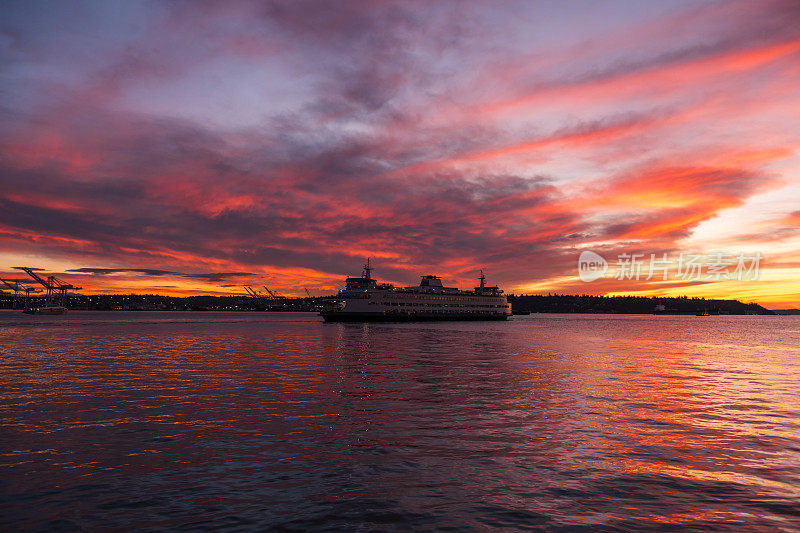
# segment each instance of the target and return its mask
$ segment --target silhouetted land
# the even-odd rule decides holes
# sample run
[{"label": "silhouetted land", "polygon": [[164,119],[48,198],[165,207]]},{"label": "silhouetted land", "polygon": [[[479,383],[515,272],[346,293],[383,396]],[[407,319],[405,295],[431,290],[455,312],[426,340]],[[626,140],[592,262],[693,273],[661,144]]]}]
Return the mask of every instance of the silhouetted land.
[{"label": "silhouetted land", "polygon": [[[517,295],[511,294],[507,296],[514,312],[555,313],[697,314],[705,311],[711,314],[776,314],[755,303],[746,304],[735,300],[716,300],[681,297],[672,298],[629,296],[608,297],[583,295]],[[327,297],[264,299],[257,299],[241,296],[201,296],[181,297],[154,295],[76,295],[70,297],[67,306],[73,309],[104,310],[157,310],[278,311],[317,311]],[[15,303],[11,294],[0,294],[0,308],[20,308],[24,305],[23,298],[18,297]],[[32,299],[31,304],[42,304],[42,299]],[[792,310],[783,310],[781,314],[791,314]]]},{"label": "silhouetted land", "polygon": [[671,297],[618,296],[612,297],[581,295],[550,295],[509,295],[508,299],[514,312],[550,313],[613,313],[636,314],[695,314],[699,313],[740,315],[751,314],[773,314],[773,312],[755,303],[746,304],[735,300],[714,300],[701,298]]},{"label": "silhouetted land", "polygon": [[792,308],[794,309],[785,309],[773,310],[773,313],[779,315],[800,315],[800,309]]},{"label": "silhouetted land", "polygon": [[[243,296],[203,296],[178,297],[172,296],[123,294],[125,295],[71,295],[65,305],[71,309],[98,310],[116,310],[169,311],[173,310],[184,311],[188,310],[203,311],[316,311],[326,297],[265,299],[261,298],[257,299]],[[0,308],[13,308],[13,295],[3,294],[0,297]],[[16,307],[20,308],[24,307],[24,297],[17,297]],[[31,305],[42,305],[43,299],[31,298]]]}]

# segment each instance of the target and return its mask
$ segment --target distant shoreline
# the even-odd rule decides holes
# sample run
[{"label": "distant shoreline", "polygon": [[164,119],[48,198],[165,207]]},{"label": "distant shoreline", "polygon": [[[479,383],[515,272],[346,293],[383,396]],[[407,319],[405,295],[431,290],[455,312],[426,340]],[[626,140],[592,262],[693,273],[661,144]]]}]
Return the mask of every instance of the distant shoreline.
[{"label": "distant shoreline", "polygon": [[[213,313],[236,313],[257,314],[261,313],[280,314],[304,313],[317,315],[318,311],[288,310],[284,311],[241,309],[236,310],[228,309],[99,309],[69,308],[68,313],[94,312],[113,313],[196,313],[200,314]],[[519,319],[523,316],[544,315],[569,315],[620,316],[678,316],[693,317],[697,314],[689,313],[665,312],[661,313],[611,312],[558,312],[542,311],[513,315],[510,319]],[[782,309],[780,310],[768,310],[768,313],[734,314],[718,313],[720,314],[709,313],[708,317],[719,316],[800,316],[800,309]],[[22,312],[21,308],[0,308],[0,312]]]},{"label": "distant shoreline", "polygon": [[[520,295],[510,294],[507,299],[512,306],[512,311],[518,314],[537,313],[603,314],[728,315],[781,315],[800,314],[798,309],[769,310],[756,303],[743,303],[737,300],[726,300],[680,297],[623,296],[605,296],[550,294],[546,295]],[[242,296],[212,296],[208,295],[181,297],[154,295],[116,294],[112,295],[72,295],[65,304],[72,310],[141,311],[232,311],[257,312],[270,311],[289,312],[293,311],[308,312],[318,311],[324,301],[334,295],[298,298],[258,298]],[[0,309],[21,309],[24,305],[24,299],[6,293],[0,295]],[[43,305],[43,298],[31,298],[30,305]]]}]

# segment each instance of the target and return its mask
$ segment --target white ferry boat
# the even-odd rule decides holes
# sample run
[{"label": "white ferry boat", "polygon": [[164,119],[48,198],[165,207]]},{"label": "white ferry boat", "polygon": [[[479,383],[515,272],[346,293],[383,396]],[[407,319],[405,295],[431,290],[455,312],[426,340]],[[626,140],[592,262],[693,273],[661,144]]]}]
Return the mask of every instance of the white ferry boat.
[{"label": "white ferry boat", "polygon": [[371,277],[371,268],[368,260],[360,277],[347,277],[345,289],[339,291],[337,297],[326,301],[320,314],[326,322],[457,320],[506,320],[511,313],[511,309],[503,292],[497,286],[489,287],[485,285],[485,277],[481,270],[480,286],[470,290],[461,290],[443,286],[440,277],[432,275],[423,276],[418,287],[395,288],[392,284],[379,283]]}]

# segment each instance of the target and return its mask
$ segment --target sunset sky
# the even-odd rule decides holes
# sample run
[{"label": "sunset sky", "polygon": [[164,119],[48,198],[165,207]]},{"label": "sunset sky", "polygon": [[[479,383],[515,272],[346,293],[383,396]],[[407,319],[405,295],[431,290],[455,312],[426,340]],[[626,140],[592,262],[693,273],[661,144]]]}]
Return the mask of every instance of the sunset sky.
[{"label": "sunset sky", "polygon": [[[729,2],[673,1],[365,2],[156,2],[42,2],[4,1],[0,11],[0,278],[23,279],[14,266],[40,267],[84,288],[82,293],[127,292],[187,295],[244,293],[240,285],[267,286],[288,295],[332,293],[371,256],[377,278],[403,285],[417,284],[419,274],[440,274],[448,285],[473,287],[480,268],[507,292],[680,295],[734,298],[775,308],[800,307],[800,4],[796,0]],[[620,254],[706,254],[762,254],[759,280],[670,279],[615,279],[614,266]],[[578,255],[593,250],[611,263],[608,277],[586,284],[577,277]]]}]

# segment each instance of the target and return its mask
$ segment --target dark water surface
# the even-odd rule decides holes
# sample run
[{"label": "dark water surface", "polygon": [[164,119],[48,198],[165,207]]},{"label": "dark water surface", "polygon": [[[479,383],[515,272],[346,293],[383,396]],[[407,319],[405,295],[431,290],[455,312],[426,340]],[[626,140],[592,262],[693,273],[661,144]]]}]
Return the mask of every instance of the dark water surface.
[{"label": "dark water surface", "polygon": [[73,312],[63,317],[36,317],[3,310],[0,325],[0,530],[253,530],[495,530],[499,529],[800,531],[800,317],[717,317],[532,315],[501,323],[323,324],[314,314]]}]

